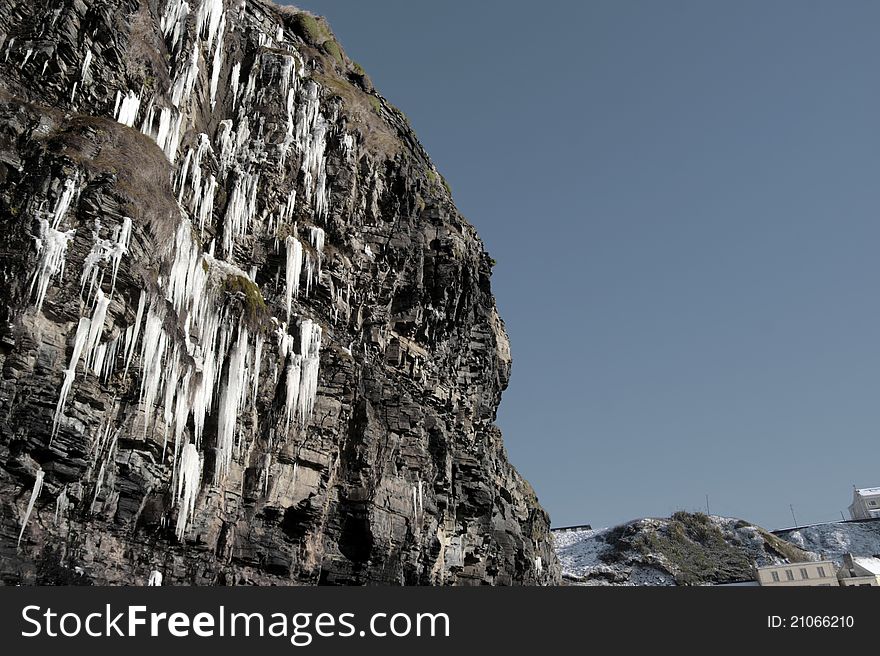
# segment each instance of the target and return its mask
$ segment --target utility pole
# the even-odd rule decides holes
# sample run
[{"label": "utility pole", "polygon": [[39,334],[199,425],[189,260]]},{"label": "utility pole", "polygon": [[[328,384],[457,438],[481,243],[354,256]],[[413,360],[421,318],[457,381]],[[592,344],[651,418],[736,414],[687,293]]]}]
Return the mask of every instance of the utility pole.
[{"label": "utility pole", "polygon": [[706,499],[706,514],[709,515],[710,515],[709,503],[709,495],[707,494],[705,495]]},{"label": "utility pole", "polygon": [[791,505],[790,503],[790,508],[794,523],[794,526],[797,527],[798,525],[793,507],[792,503]]}]

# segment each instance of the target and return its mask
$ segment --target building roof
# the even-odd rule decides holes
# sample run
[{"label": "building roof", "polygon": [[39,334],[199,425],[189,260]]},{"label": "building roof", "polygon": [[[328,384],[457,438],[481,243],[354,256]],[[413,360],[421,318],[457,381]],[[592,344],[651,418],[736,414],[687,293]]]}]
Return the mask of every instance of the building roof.
[{"label": "building roof", "polygon": [[880,575],[880,558],[872,557],[862,557],[854,556],[853,561],[855,565],[869,572],[874,575]]},{"label": "building roof", "polygon": [[854,492],[860,496],[873,496],[880,495],[880,487],[870,487],[868,488],[864,488],[856,489]]}]

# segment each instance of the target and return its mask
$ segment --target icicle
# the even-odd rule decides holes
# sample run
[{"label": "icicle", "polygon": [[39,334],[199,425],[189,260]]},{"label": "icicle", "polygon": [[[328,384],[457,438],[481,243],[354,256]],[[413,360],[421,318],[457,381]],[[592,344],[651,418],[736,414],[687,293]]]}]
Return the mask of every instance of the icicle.
[{"label": "icicle", "polygon": [[185,0],[170,0],[161,19],[160,26],[164,36],[168,43],[169,49],[173,55],[176,51],[181,37],[185,33],[186,21],[189,14],[189,6]]},{"label": "icicle", "polygon": [[63,274],[67,249],[69,244],[74,240],[75,230],[62,232],[50,227],[46,219],[40,219],[40,235],[36,242],[37,250],[41,257],[33,278],[30,290],[31,295],[36,289],[36,309],[40,312],[51,280],[56,277],[61,278]]},{"label": "icicle", "polygon": [[203,195],[199,203],[198,217],[200,233],[204,236],[204,228],[205,224],[211,221],[213,215],[214,201],[217,186],[215,177],[209,174],[208,182],[204,189]]},{"label": "icicle", "polygon": [[252,407],[256,408],[259,380],[261,369],[261,362],[264,339],[262,334],[258,333],[255,338],[254,355],[253,359],[254,365],[252,376],[253,391],[252,398]]},{"label": "icicle", "polygon": [[87,47],[82,66],[81,71],[80,77],[84,86],[90,79],[89,73],[93,55],[91,49]]},{"label": "icicle", "polygon": [[302,356],[302,370],[298,400],[297,417],[300,425],[304,425],[312,413],[316,398],[320,359],[320,350],[322,334],[321,326],[308,319],[303,319],[300,325],[300,352]]},{"label": "icicle", "polygon": [[289,431],[290,422],[296,415],[301,387],[302,363],[303,359],[301,355],[296,354],[292,354],[287,368],[285,410],[286,408],[286,423],[285,432]]},{"label": "icicle", "polygon": [[162,585],[163,576],[160,572],[156,570],[152,570],[149,576],[147,584],[148,587],[157,587]]},{"label": "icicle", "polygon": [[222,44],[225,28],[225,13],[221,18],[218,32],[219,32],[217,47],[215,48],[212,66],[212,70],[210,82],[210,100],[212,109],[215,107],[216,95],[219,79],[219,75],[222,68],[222,59],[223,49]]},{"label": "icicle", "polygon": [[175,107],[180,107],[181,103],[188,99],[192,92],[199,73],[199,55],[198,42],[193,42],[193,49],[186,68],[179,72],[173,84],[171,97],[172,103]]},{"label": "icicle", "polygon": [[303,251],[301,243],[293,236],[288,236],[285,241],[287,254],[286,263],[286,288],[285,297],[287,322],[290,322],[292,299],[298,295],[303,258]]},{"label": "icicle", "polygon": [[194,514],[196,498],[198,494],[202,472],[202,460],[194,444],[188,442],[183,448],[179,464],[179,470],[176,493],[176,500],[180,505],[176,527],[177,538],[182,541],[190,518]]},{"label": "icicle", "polygon": [[67,510],[69,506],[69,499],[67,493],[67,485],[65,485],[56,498],[56,507],[54,517],[54,524],[58,525],[60,521],[64,519],[67,513]]},{"label": "icicle", "polygon": [[73,177],[65,180],[61,195],[56,203],[53,213],[52,229],[58,229],[70,206],[77,189],[78,179],[78,174]]},{"label": "icicle", "polygon": [[226,385],[222,391],[218,409],[217,448],[218,455],[216,460],[215,477],[222,478],[228,471],[232,458],[234,432],[246,386],[246,367],[248,343],[248,331],[244,324],[240,324],[238,338],[230,356]]},{"label": "icicle", "polygon": [[88,335],[84,348],[84,362],[86,370],[94,364],[93,353],[98,347],[103,332],[103,328],[110,299],[99,289],[96,294],[95,302]]},{"label": "icicle", "polygon": [[237,105],[238,96],[240,91],[240,77],[241,63],[237,61],[232,67],[228,86],[231,88],[233,95],[233,100],[232,109],[234,110]]},{"label": "icicle", "polygon": [[310,227],[310,242],[317,252],[318,257],[317,262],[317,275],[320,276],[321,266],[323,255],[325,236],[324,230],[319,227],[312,226],[314,227]]},{"label": "icicle", "polygon": [[59,421],[63,414],[69,392],[75,377],[76,368],[81,352],[89,334],[91,321],[88,317],[80,318],[74,340],[74,345],[73,350],[68,368],[64,372],[64,379],[54,415],[53,420],[53,426],[50,440],[50,444],[57,432]]},{"label": "icicle", "polygon": [[126,330],[126,338],[124,350],[125,366],[123,377],[127,376],[127,372],[134,352],[140,329],[141,322],[144,312],[146,301],[146,291],[142,290],[140,296],[135,321],[135,323]]},{"label": "icicle", "polygon": [[131,127],[133,126],[136,120],[140,104],[140,98],[133,91],[128,91],[122,101],[118,108],[118,113],[114,116],[118,122]]},{"label": "icicle", "polygon": [[346,133],[343,137],[343,142],[344,154],[346,159],[350,159],[354,149],[355,141],[352,135]]},{"label": "icicle", "polygon": [[306,252],[305,257],[306,285],[306,295],[308,295],[310,291],[312,285],[314,274],[314,267],[312,259],[310,255]]},{"label": "icicle", "polygon": [[154,404],[163,375],[162,362],[167,344],[167,336],[162,327],[165,315],[164,305],[150,306],[148,311],[145,324],[141,360],[142,365],[141,398],[145,409],[144,426],[144,437],[146,438],[152,420]]},{"label": "icicle", "polygon": [[237,237],[241,237],[247,234],[250,223],[256,212],[256,197],[259,184],[259,174],[252,174],[248,172],[240,172],[236,177],[224,219],[223,244],[225,256],[230,257]]},{"label": "icicle", "polygon": [[535,569],[538,574],[542,573],[543,569],[543,565],[542,558],[539,556],[535,558]]},{"label": "icicle", "polygon": [[130,241],[132,224],[132,219],[129,217],[123,217],[123,222],[116,236],[116,240],[110,255],[113,263],[112,267],[111,296],[115,288],[115,284],[122,257],[127,253]]},{"label": "icicle", "polygon": [[17,542],[17,546],[20,545],[21,540],[26,527],[33,510],[36,500],[40,494],[44,477],[44,471],[40,468],[37,472],[36,477],[28,505],[23,519],[21,528]]},{"label": "icicle", "polygon": [[223,0],[203,0],[198,10],[197,19],[198,31],[206,40],[209,51],[224,17]]}]

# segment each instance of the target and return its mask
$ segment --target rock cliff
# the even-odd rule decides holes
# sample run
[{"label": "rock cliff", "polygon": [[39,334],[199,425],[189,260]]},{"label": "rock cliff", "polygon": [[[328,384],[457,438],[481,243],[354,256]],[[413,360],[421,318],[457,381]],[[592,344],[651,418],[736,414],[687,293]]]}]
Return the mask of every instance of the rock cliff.
[{"label": "rock cliff", "polygon": [[512,367],[508,341],[490,289],[491,261],[473,227],[458,213],[443,180],[400,112],[376,92],[363,69],[347,57],[322,18],[257,0],[7,0],[0,8],[0,409],[0,576],[5,583],[143,584],[157,571],[167,584],[551,584],[560,580],[546,516],[532,490],[508,462],[494,418]]}]

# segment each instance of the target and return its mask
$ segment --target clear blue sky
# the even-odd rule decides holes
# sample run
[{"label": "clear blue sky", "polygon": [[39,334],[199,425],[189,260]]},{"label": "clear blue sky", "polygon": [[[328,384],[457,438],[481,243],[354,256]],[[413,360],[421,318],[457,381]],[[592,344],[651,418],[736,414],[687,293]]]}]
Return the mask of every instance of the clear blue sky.
[{"label": "clear blue sky", "polygon": [[455,199],[498,261],[492,284],[512,341],[515,370],[498,415],[512,461],[532,483],[555,525],[589,522],[597,526],[703,507],[708,493],[711,512],[742,517],[773,528],[792,524],[791,503],[800,523],[838,519],[850,501],[852,485],[880,485],[880,31],[880,1],[607,0],[528,2],[509,1],[309,0],[299,4],[328,18],[347,53],[365,67],[381,92],[409,116],[417,134],[452,187]]}]

